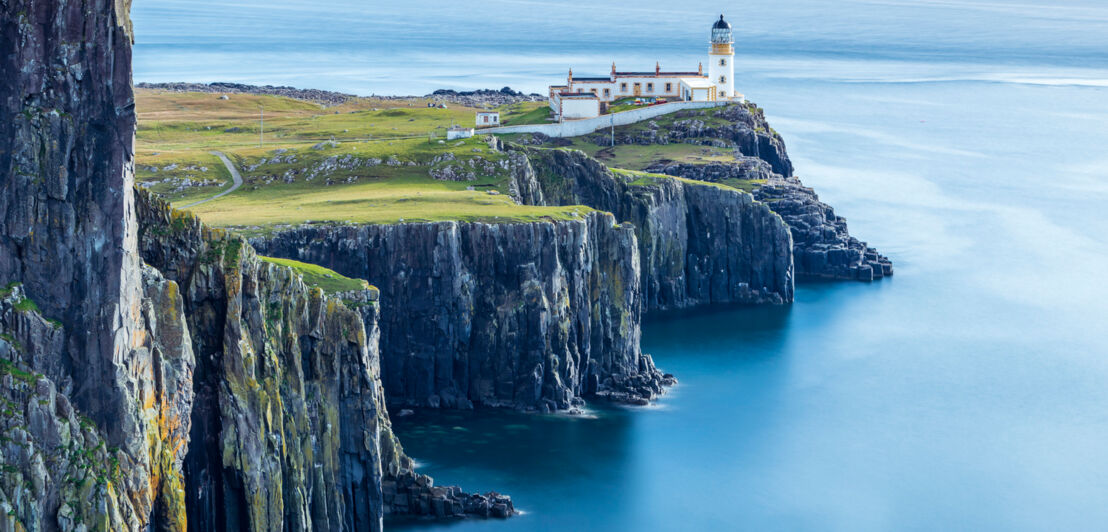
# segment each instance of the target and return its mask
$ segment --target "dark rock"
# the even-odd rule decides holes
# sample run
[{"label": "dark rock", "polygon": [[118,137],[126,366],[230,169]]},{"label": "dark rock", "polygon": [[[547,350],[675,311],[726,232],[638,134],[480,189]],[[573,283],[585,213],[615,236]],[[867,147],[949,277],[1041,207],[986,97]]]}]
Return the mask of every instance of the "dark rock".
[{"label": "dark rock", "polygon": [[632,223],[638,236],[639,255],[642,265],[642,299],[646,310],[690,307],[710,303],[783,303],[792,301],[794,291],[790,234],[784,222],[765,205],[754,200],[752,196],[738,190],[662,178],[643,184],[618,175],[599,162],[576,150],[539,149],[508,145],[500,148],[526,155],[526,160],[515,166],[511,174],[518,190],[534,190],[530,195],[521,195],[521,200],[546,205],[583,205],[614,213],[617,219]]},{"label": "dark rock", "polygon": [[166,83],[138,83],[137,87],[147,89],[163,90],[173,92],[196,92],[221,94],[220,99],[229,99],[225,94],[240,94],[273,95],[314,102],[328,107],[342,104],[356,96],[349,94],[313,89],[301,89],[285,86],[275,86],[269,85],[261,86],[224,82],[216,82],[207,84],[199,83],[170,82]]},{"label": "dark rock", "polygon": [[820,201],[814,190],[803,186],[797,178],[774,178],[754,192],[755,197],[765,202],[789,224],[794,243],[794,261],[798,277],[869,281],[893,275],[892,261],[849,234],[845,218],[836,215],[832,207]]},{"label": "dark rock", "polygon": [[322,264],[348,276],[367,279],[382,290],[381,350],[384,388],[391,404],[471,408],[473,404],[531,410],[568,409],[577,397],[624,391],[618,387],[642,381],[662,392],[661,372],[641,364],[639,275],[635,236],[631,226],[617,225],[610,214],[590,213],[575,221],[485,224],[451,222],[365,226],[303,227],[252,241],[265,254]]}]

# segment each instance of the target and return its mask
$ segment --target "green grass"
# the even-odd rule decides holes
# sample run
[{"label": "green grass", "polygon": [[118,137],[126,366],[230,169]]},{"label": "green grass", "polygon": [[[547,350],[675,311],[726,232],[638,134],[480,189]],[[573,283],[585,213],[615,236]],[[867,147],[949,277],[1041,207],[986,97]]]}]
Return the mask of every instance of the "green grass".
[{"label": "green grass", "polygon": [[10,295],[15,287],[22,284],[18,282],[13,282],[9,283],[2,288],[0,288],[0,298],[4,298]]},{"label": "green grass", "polygon": [[[185,204],[217,194],[232,184],[232,178],[229,172],[219,158],[204,150],[189,150],[181,152],[159,152],[155,155],[148,155],[142,158],[140,163],[136,164],[136,181],[146,184],[145,188],[151,191],[180,203]],[[197,187],[188,187],[178,190],[180,184],[185,178],[194,182],[213,181],[222,185],[215,184]],[[171,170],[165,169],[177,165]]]},{"label": "green grass", "polygon": [[[178,93],[139,89],[136,94],[139,123],[136,145],[137,179],[179,207],[218,193],[223,187],[211,186],[182,189],[166,179],[201,178],[230,183],[230,174],[210,150],[224,151],[243,175],[245,185],[230,195],[189,209],[210,225],[265,231],[278,225],[320,222],[391,223],[402,221],[527,221],[574,218],[590,209],[582,207],[538,207],[517,205],[507,196],[509,178],[504,154],[491,152],[482,137],[445,142],[445,131],[452,123],[473,124],[475,109],[452,105],[449,109],[428,108],[424,99],[402,100],[356,99],[341,106],[324,109],[313,103],[269,96],[231,95],[229,100],[220,100],[218,94]],[[502,116],[531,120],[549,108],[542,102],[526,102],[501,108]],[[463,165],[476,178],[471,181],[442,181],[431,178],[430,172]],[[258,146],[258,105],[266,106],[265,146]],[[342,160],[358,160],[359,164],[335,164]],[[390,157],[400,161],[400,165],[386,164]],[[381,164],[360,164],[377,158]],[[280,149],[281,162],[272,162]],[[450,154],[454,161],[441,161]]]},{"label": "green grass", "polygon": [[748,180],[731,178],[724,180],[720,183],[740,190],[748,193],[752,193],[768,181],[764,179],[756,179]]},{"label": "green grass", "polygon": [[654,97],[637,97],[647,103],[640,105],[635,104],[636,97],[631,97],[623,98],[614,101],[609,104],[608,113],[611,114],[640,108],[648,106],[650,101],[654,100]]},{"label": "green grass", "polygon": [[318,287],[326,293],[332,293],[356,290],[364,290],[372,288],[366,280],[349,278],[331,270],[320,266],[287,259],[259,256],[260,260],[291,268],[302,276],[303,281],[308,285]]},{"label": "green grass", "polygon": [[32,300],[27,298],[23,298],[13,304],[13,308],[17,311],[22,312],[38,312],[39,310],[38,305]]},{"label": "green grass", "polygon": [[500,108],[501,114],[501,124],[505,126],[535,124],[543,124],[552,122],[552,110],[546,102],[522,102],[508,106],[504,106]]},{"label": "green grass", "polygon": [[16,379],[29,384],[34,383],[36,379],[36,375],[22,369],[13,362],[2,358],[0,358],[0,374],[11,374]]},{"label": "green grass", "polygon": [[640,171],[617,168],[612,168],[613,173],[623,178],[628,185],[635,186],[649,186],[667,179],[673,179],[687,184],[709,186],[726,189],[733,188],[749,193],[764,184],[766,180],[749,180],[729,179],[723,182],[711,182]]},{"label": "green grass", "polygon": [[267,187],[235,194],[191,209],[205,221],[216,226],[267,229],[277,225],[316,222],[386,223],[453,220],[501,222],[575,218],[575,212],[583,213],[592,210],[586,207],[538,207],[517,205],[505,194],[491,195],[482,190],[465,190],[469,183],[440,181],[424,176],[398,176],[386,179],[377,179],[339,187],[318,187],[291,185],[279,187]]}]

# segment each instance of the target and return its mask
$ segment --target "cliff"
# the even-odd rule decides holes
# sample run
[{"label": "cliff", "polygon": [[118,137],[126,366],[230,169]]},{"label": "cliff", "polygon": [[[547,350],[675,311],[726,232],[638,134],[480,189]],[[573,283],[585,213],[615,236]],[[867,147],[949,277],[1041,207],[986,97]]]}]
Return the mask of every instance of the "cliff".
[{"label": "cliff", "polygon": [[434,488],[430,478],[414,473],[389,425],[378,373],[375,292],[360,294],[368,308],[356,310],[306,284],[294,270],[261,261],[243,240],[204,228],[199,222],[142,193],[136,201],[133,189],[133,139],[135,127],[130,71],[131,35],[127,2],[15,0],[6,2],[0,30],[0,158],[0,340],[0,530],[272,530],[276,529],[381,530],[383,514],[394,511],[440,515],[511,515],[511,500],[499,495],[469,495],[456,488]]},{"label": "cliff", "polygon": [[188,343],[171,319],[146,323],[174,306],[171,286],[143,269],[135,247],[136,225],[132,199],[134,115],[130,79],[131,33],[126,4],[104,0],[70,3],[41,0],[6,1],[0,23],[0,179],[0,284],[21,283],[2,325],[9,376],[32,375],[6,390],[6,441],[0,458],[5,472],[1,500],[11,508],[0,520],[13,528],[52,529],[96,522],[98,528],[137,529],[157,520],[169,526],[182,524],[179,458],[187,450],[183,435],[190,398]]},{"label": "cliff", "polygon": [[605,213],[590,213],[577,220],[498,224],[450,222],[298,228],[251,241],[261,253],[323,265],[348,276],[364,278],[381,288],[381,365],[386,396],[394,404],[465,408],[476,405],[547,411],[579,407],[583,397],[600,397],[641,404],[659,394],[672,377],[662,375],[639,349],[640,329],[639,261],[633,229]]},{"label": "cliff", "polygon": [[[641,168],[649,172],[697,180],[738,186],[751,191],[756,199],[766,204],[783,219],[792,233],[796,278],[818,278],[868,281],[893,274],[892,261],[850,234],[845,219],[838,215],[795,175],[782,138],[767,122],[763,110],[750,102],[714,109],[681,111],[670,117],[616,130],[615,145],[651,145],[664,146],[681,143],[733,150],[736,160],[732,162],[683,162],[663,159]],[[606,134],[598,133],[587,138],[598,146],[607,146],[614,139]],[[524,144],[543,140],[522,138]]]},{"label": "cliff", "polygon": [[642,267],[642,302],[646,310],[680,308],[713,303],[783,303],[792,301],[794,288],[790,233],[782,219],[750,195],[735,189],[639,173],[617,173],[578,150],[542,149],[502,144],[499,149],[511,150],[513,190],[524,191],[517,195],[520,201],[543,205],[582,204],[614,213],[617,219],[632,223],[637,234]]}]

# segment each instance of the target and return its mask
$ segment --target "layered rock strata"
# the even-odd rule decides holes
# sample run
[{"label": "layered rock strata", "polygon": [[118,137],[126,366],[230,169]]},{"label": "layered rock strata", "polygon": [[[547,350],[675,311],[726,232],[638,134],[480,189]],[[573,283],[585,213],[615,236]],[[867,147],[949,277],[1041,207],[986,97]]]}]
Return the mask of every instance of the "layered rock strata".
[{"label": "layered rock strata", "polygon": [[[343,302],[307,286],[293,270],[260,261],[248,245],[142,194],[136,207],[133,186],[134,109],[130,72],[131,34],[127,2],[15,0],[5,3],[0,25],[0,225],[0,505],[0,530],[380,530],[385,512],[412,506],[385,502],[381,485],[386,480],[418,478],[388,426],[376,359],[376,314],[347,308]],[[464,498],[463,513],[511,515],[511,501],[502,496],[472,497],[452,487],[448,493],[414,490],[412,501],[422,510]]]},{"label": "layered rock strata", "polygon": [[[432,515],[436,504],[494,496],[472,496],[455,487],[411,492],[411,504],[400,504],[381,488],[416,478],[425,486],[434,485],[429,478],[415,473],[391,431],[379,375],[379,294],[375,288],[332,297],[304,284],[294,271],[258,259],[252,247],[237,237],[205,227],[193,216],[170,209],[162,200],[139,193],[140,250],[145,261],[180,283],[197,359],[192,453],[186,457],[184,470],[191,526],[198,530],[265,530],[309,527],[324,530],[378,530],[385,513]],[[439,516],[489,513],[475,504]],[[510,498],[496,495],[495,500],[506,508],[504,516],[512,514]]]},{"label": "layered rock strata", "polygon": [[323,265],[348,276],[367,279],[382,289],[381,364],[386,394],[393,404],[462,408],[478,405],[545,411],[580,407],[583,397],[604,397],[635,403],[643,403],[658,394],[673,377],[665,377],[639,349],[641,306],[638,251],[632,227],[616,224],[612,215],[592,212],[576,220],[498,224],[454,222],[299,228],[252,241],[262,253]]},{"label": "layered rock strata", "polygon": [[714,303],[783,303],[792,301],[794,291],[791,235],[780,217],[750,195],[735,189],[674,179],[619,175],[601,163],[576,150],[540,149],[517,146],[500,146],[511,151],[513,190],[522,191],[516,196],[521,202],[543,205],[564,205],[581,204],[614,213],[617,219],[631,223],[637,232],[642,268],[642,299],[645,310],[681,308]]},{"label": "layered rock strata", "polygon": [[[173,529],[183,525],[180,459],[186,449],[187,420],[181,417],[191,404],[188,343],[171,318],[150,322],[177,302],[167,292],[174,289],[151,272],[144,273],[135,245],[137,227],[133,209],[133,143],[135,123],[130,73],[132,36],[126,3],[105,0],[71,3],[42,0],[12,0],[4,3],[4,15],[0,20],[0,214],[0,286],[18,282],[21,297],[3,331],[20,346],[7,351],[14,368],[36,375],[25,394],[11,389],[10,408],[29,422],[15,427],[4,437],[20,439],[58,467],[54,471],[8,447],[1,458],[7,479],[20,476],[28,485],[3,494],[15,507],[7,516],[29,529],[90,526],[135,530],[157,522]],[[53,332],[32,325],[45,317]],[[87,475],[87,468],[118,473]],[[84,421],[79,428],[70,423],[75,416]],[[84,458],[72,456],[83,448]]]},{"label": "layered rock strata", "polygon": [[[644,168],[649,172],[730,185],[747,181],[746,189],[752,189],[756,199],[764,202],[785,221],[792,233],[796,277],[869,281],[890,275],[894,272],[890,260],[850,234],[845,219],[836,215],[830,206],[822,202],[811,188],[805,187],[795,175],[782,138],[767,122],[762,109],[751,103],[707,110],[688,110],[641,125],[617,129],[614,139],[615,144],[660,145],[683,143],[732,150],[736,162],[681,163],[663,160]],[[614,138],[599,133],[588,137],[598,146],[607,146]],[[534,143],[543,139],[525,139],[523,143]]]}]

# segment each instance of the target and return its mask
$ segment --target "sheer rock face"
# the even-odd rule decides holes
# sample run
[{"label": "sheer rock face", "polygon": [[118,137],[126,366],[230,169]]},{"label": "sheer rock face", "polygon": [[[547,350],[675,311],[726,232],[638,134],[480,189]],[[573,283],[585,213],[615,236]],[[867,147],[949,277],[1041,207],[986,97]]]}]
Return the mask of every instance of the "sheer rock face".
[{"label": "sheer rock face", "polygon": [[[820,201],[814,190],[807,187],[795,176],[782,139],[769,125],[762,110],[753,103],[710,110],[690,110],[677,113],[675,120],[663,126],[654,123],[646,128],[630,128],[614,137],[617,144],[654,144],[687,143],[734,149],[737,162],[696,164],[660,161],[645,169],[650,172],[703,181],[721,183],[731,180],[760,180],[753,193],[755,198],[764,202],[785,221],[792,233],[795,269],[797,278],[813,278],[869,281],[893,274],[893,268],[890,260],[850,234],[845,219],[836,215],[830,206]],[[590,138],[600,146],[611,141],[607,136],[595,135]]]},{"label": "sheer rock face", "polygon": [[821,202],[813,189],[805,186],[795,177],[783,178],[773,178],[753,192],[755,197],[768,203],[789,225],[793,236],[796,268],[798,276],[806,278],[870,281],[893,275],[893,266],[890,260],[849,233],[846,219],[835,214],[834,209],[828,204]]},{"label": "sheer rock face", "polygon": [[514,155],[524,153],[528,162],[512,174],[520,190],[537,188],[542,191],[529,197],[540,197],[542,204],[557,205],[582,204],[614,213],[617,219],[633,224],[637,233],[642,267],[642,300],[645,310],[681,308],[714,303],[783,303],[792,301],[794,289],[791,237],[787,226],[768,206],[754,200],[751,195],[734,189],[669,179],[654,179],[644,184],[618,175],[599,162],[578,151],[539,149],[508,146]]},{"label": "sheer rock face", "polygon": [[197,362],[190,452],[184,462],[190,528],[197,530],[273,530],[277,529],[380,530],[382,515],[380,437],[382,419],[388,420],[381,401],[376,348],[376,322],[363,323],[362,314],[304,284],[293,270],[262,261],[243,240],[204,227],[192,216],[169,209],[166,203],[140,192],[138,207],[141,230],[140,246],[144,259],[181,285],[189,329],[193,334]]},{"label": "sheer rock face", "polygon": [[[36,335],[19,339],[22,349],[11,350],[18,366],[43,375],[39,402],[61,398],[89,421],[80,436],[109,450],[121,473],[110,482],[98,478],[81,487],[100,496],[85,496],[71,504],[50,495],[35,501],[39,511],[17,516],[25,526],[52,528],[74,525],[71,515],[103,519],[106,527],[133,529],[150,525],[155,508],[179,509],[179,455],[186,450],[179,428],[166,426],[188,409],[190,397],[188,342],[154,337],[146,322],[173,302],[154,278],[146,284],[136,248],[136,221],[133,209],[133,144],[135,121],[131,83],[131,35],[127,1],[60,2],[48,0],[6,0],[0,20],[0,188],[0,285],[19,281],[25,302],[13,307],[16,314],[45,316],[56,329],[52,333],[28,326],[34,320],[16,316],[6,322],[4,332],[14,337],[36,330]],[[58,451],[47,422],[23,431],[45,452]],[[40,469],[26,462],[9,465],[6,453],[3,461],[33,483],[43,480]],[[14,400],[28,417],[37,407]],[[58,412],[54,422],[71,417],[65,412]]]},{"label": "sheer rock face", "polygon": [[380,287],[382,296],[381,346],[383,380],[388,399],[396,404],[468,408],[478,405],[547,411],[577,407],[586,396],[599,396],[633,402],[644,402],[660,392],[665,379],[639,347],[641,307],[638,254],[633,229],[602,213],[590,213],[571,221],[490,224],[449,222],[388,225],[300,228],[253,241],[262,253],[320,264],[349,276],[363,278]]},{"label": "sheer rock face", "polygon": [[[43,0],[0,0],[0,243],[0,501],[0,530],[272,530],[277,529],[380,530],[383,511],[380,434],[388,428],[377,370],[374,336],[359,313],[307,287],[292,270],[261,262],[244,242],[205,229],[196,221],[147,196],[141,197],[143,262],[139,254],[139,223],[132,183],[135,120],[130,75],[131,36],[127,0],[70,2]],[[406,460],[391,434],[387,434],[393,463]]]}]

